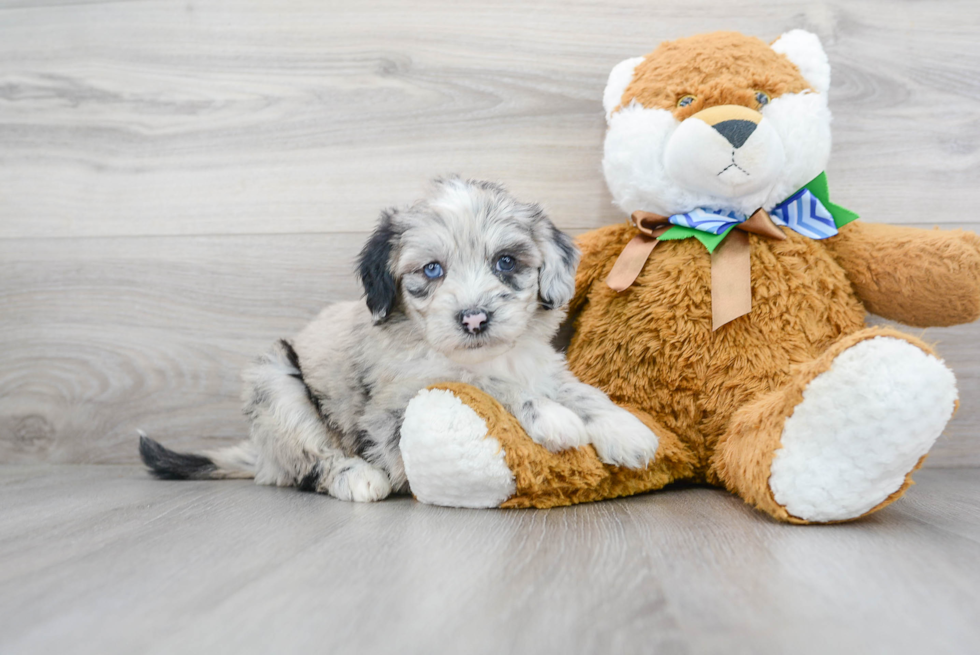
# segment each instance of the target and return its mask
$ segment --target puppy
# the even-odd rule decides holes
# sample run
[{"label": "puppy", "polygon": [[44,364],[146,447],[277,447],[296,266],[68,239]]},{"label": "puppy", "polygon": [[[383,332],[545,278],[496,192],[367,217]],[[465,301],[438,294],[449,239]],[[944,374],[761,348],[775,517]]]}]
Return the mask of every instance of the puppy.
[{"label": "puppy", "polygon": [[570,238],[558,230],[537,205],[518,202],[497,184],[451,178],[436,181],[428,198],[407,209],[383,211],[378,226],[359,255],[358,271],[367,301],[338,303],[328,307],[291,341],[282,340],[245,373],[244,411],[250,422],[250,438],[233,447],[197,455],[178,454],[141,435],[140,450],[144,462],[157,477],[190,479],[253,478],[260,484],[297,487],[352,501],[372,501],[410,491],[398,445],[404,410],[418,391],[435,382],[468,382],[493,396],[518,418],[530,437],[553,452],[592,443],[605,463],[642,468],[653,459],[659,439],[633,415],[613,404],[604,393],[573,378],[563,357],[550,346],[573,294],[578,252]]}]

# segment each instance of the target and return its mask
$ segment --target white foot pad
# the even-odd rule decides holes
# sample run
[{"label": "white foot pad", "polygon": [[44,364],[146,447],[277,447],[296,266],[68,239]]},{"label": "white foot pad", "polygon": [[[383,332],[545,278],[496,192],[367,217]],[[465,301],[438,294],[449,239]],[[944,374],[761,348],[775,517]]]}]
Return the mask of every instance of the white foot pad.
[{"label": "white foot pad", "polygon": [[374,502],[386,498],[391,492],[391,486],[387,475],[381,470],[365,462],[358,462],[345,472],[334,479],[328,489],[330,495],[341,500],[357,502]]},{"label": "white foot pad", "polygon": [[408,406],[402,426],[400,446],[406,473],[413,494],[423,503],[447,506],[478,508],[496,507],[515,494],[516,489],[513,475],[505,462],[503,450],[495,439],[487,437],[488,428],[484,420],[448,390],[421,390]]},{"label": "white foot pad", "polygon": [[901,339],[878,337],[860,342],[837,356],[829,370],[813,379],[803,393],[804,399],[785,422],[780,448],[775,454],[768,483],[776,501],[793,516],[818,523],[860,517],[898,490],[913,467],[939,437],[952,414],[957,396],[954,374],[940,361]]}]

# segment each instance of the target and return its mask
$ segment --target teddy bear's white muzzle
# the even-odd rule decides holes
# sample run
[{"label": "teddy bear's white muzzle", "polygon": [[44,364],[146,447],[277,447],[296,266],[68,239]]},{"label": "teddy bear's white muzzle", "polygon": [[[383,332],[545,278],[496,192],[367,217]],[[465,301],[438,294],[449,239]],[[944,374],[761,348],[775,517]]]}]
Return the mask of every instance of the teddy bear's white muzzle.
[{"label": "teddy bear's white muzzle", "polygon": [[[786,155],[780,137],[765,118],[753,111],[743,108],[745,116],[738,112],[731,112],[733,117],[716,120],[710,114],[705,121],[700,115],[727,107],[713,107],[688,118],[681,123],[670,138],[665,151],[665,169],[674,182],[689,191],[708,194],[724,199],[740,198],[768,189],[774,183],[786,161]],[[754,114],[758,121],[750,117]]]}]

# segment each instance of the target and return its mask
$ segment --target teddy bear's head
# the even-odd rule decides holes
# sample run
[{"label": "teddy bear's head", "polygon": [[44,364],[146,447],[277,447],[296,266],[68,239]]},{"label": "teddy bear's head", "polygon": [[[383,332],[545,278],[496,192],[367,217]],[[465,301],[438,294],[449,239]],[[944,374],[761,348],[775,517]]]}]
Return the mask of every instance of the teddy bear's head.
[{"label": "teddy bear's head", "polygon": [[759,39],[732,32],[710,33],[664,43],[647,56],[624,60],[612,70],[603,98],[608,124],[603,164],[606,181],[617,205],[628,214],[638,209],[668,216],[701,208],[737,211],[749,215],[759,208],[771,209],[822,172],[829,157],[831,116],[826,104],[830,77],[829,63],[816,35],[793,29],[769,45]]}]

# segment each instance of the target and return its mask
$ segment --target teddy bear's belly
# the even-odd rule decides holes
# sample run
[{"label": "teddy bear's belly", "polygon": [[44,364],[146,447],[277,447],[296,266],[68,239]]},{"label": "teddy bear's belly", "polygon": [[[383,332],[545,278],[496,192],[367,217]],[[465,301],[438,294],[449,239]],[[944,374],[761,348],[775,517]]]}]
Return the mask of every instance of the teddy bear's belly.
[{"label": "teddy bear's belly", "polygon": [[812,360],[840,337],[863,328],[865,313],[842,269],[819,242],[794,235],[784,242],[751,236],[753,311],[712,332],[711,322],[710,254],[694,239],[660,242],[633,286],[619,295],[607,287],[602,274],[589,291],[588,302],[579,316],[567,356],[573,371],[584,381],[604,389],[616,402],[648,411],[690,448],[696,461],[705,468],[715,442],[723,434],[733,413],[760,395],[777,388],[785,381],[792,365]]}]

